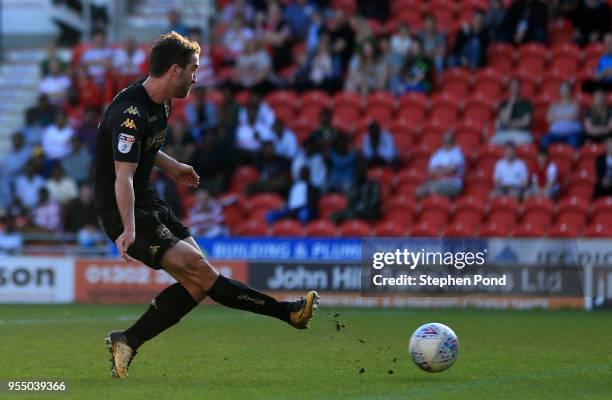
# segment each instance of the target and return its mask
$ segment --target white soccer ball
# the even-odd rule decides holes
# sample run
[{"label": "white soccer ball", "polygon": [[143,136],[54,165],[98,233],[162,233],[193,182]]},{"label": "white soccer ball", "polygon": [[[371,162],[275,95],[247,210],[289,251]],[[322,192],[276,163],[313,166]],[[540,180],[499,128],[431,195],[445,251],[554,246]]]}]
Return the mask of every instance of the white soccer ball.
[{"label": "white soccer ball", "polygon": [[428,372],[440,372],[449,368],[457,359],[459,348],[459,343],[458,338],[452,329],[445,325],[440,323],[428,323],[418,328],[412,335],[410,341],[408,350],[414,363],[421,369]]}]

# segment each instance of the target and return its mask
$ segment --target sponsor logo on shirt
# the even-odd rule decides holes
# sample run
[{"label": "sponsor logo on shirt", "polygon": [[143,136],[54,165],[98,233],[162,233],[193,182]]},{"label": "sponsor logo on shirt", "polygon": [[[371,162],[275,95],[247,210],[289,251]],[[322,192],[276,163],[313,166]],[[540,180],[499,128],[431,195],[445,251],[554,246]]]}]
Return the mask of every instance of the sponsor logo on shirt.
[{"label": "sponsor logo on shirt", "polygon": [[132,129],[137,130],[137,129],[136,125],[132,119],[128,118],[126,118],[122,123],[120,126],[128,129]]},{"label": "sponsor logo on shirt", "polygon": [[134,136],[123,133],[120,133],[118,137],[118,149],[120,153],[125,154],[129,153],[135,140]]},{"label": "sponsor logo on shirt", "polygon": [[139,111],[138,111],[137,107],[133,106],[129,106],[124,112],[124,114],[136,115],[140,117]]}]

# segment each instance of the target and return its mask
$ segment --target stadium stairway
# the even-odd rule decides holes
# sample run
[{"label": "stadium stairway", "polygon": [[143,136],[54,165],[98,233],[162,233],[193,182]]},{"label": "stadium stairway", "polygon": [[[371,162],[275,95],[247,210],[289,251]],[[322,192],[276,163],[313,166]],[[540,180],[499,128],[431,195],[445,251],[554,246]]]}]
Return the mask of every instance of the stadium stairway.
[{"label": "stadium stairway", "polygon": [[39,63],[45,54],[43,49],[22,49],[20,50],[12,50],[5,52],[3,62],[0,66],[0,159],[10,148],[10,140],[11,134],[23,126],[25,110],[36,102],[40,78]]}]

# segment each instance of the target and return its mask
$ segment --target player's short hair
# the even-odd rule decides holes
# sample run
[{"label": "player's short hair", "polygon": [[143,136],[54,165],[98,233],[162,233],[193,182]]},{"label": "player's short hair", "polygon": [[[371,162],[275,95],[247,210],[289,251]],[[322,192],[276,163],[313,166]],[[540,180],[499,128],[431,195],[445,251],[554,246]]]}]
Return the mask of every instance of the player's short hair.
[{"label": "player's short hair", "polygon": [[198,43],[187,38],[174,31],[162,35],[155,40],[151,52],[149,70],[149,74],[155,77],[159,77],[166,73],[172,65],[176,64],[184,69],[190,61],[191,55],[200,53],[200,47]]}]

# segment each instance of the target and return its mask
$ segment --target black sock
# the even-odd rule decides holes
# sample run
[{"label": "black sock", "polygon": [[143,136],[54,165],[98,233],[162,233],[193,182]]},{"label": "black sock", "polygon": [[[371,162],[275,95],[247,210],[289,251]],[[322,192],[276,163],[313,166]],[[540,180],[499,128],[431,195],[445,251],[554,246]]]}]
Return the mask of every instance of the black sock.
[{"label": "black sock", "polygon": [[184,287],[180,284],[176,283],[163,290],[153,301],[146,312],[128,329],[124,333],[129,345],[135,350],[147,341],[179,322],[181,318],[192,310],[198,304]]},{"label": "black sock", "polygon": [[277,318],[289,323],[289,314],[286,302],[279,302],[273,298],[262,293],[238,281],[227,278],[219,274],[217,279],[207,293],[211,299],[218,303],[228,307],[244,310]]}]

